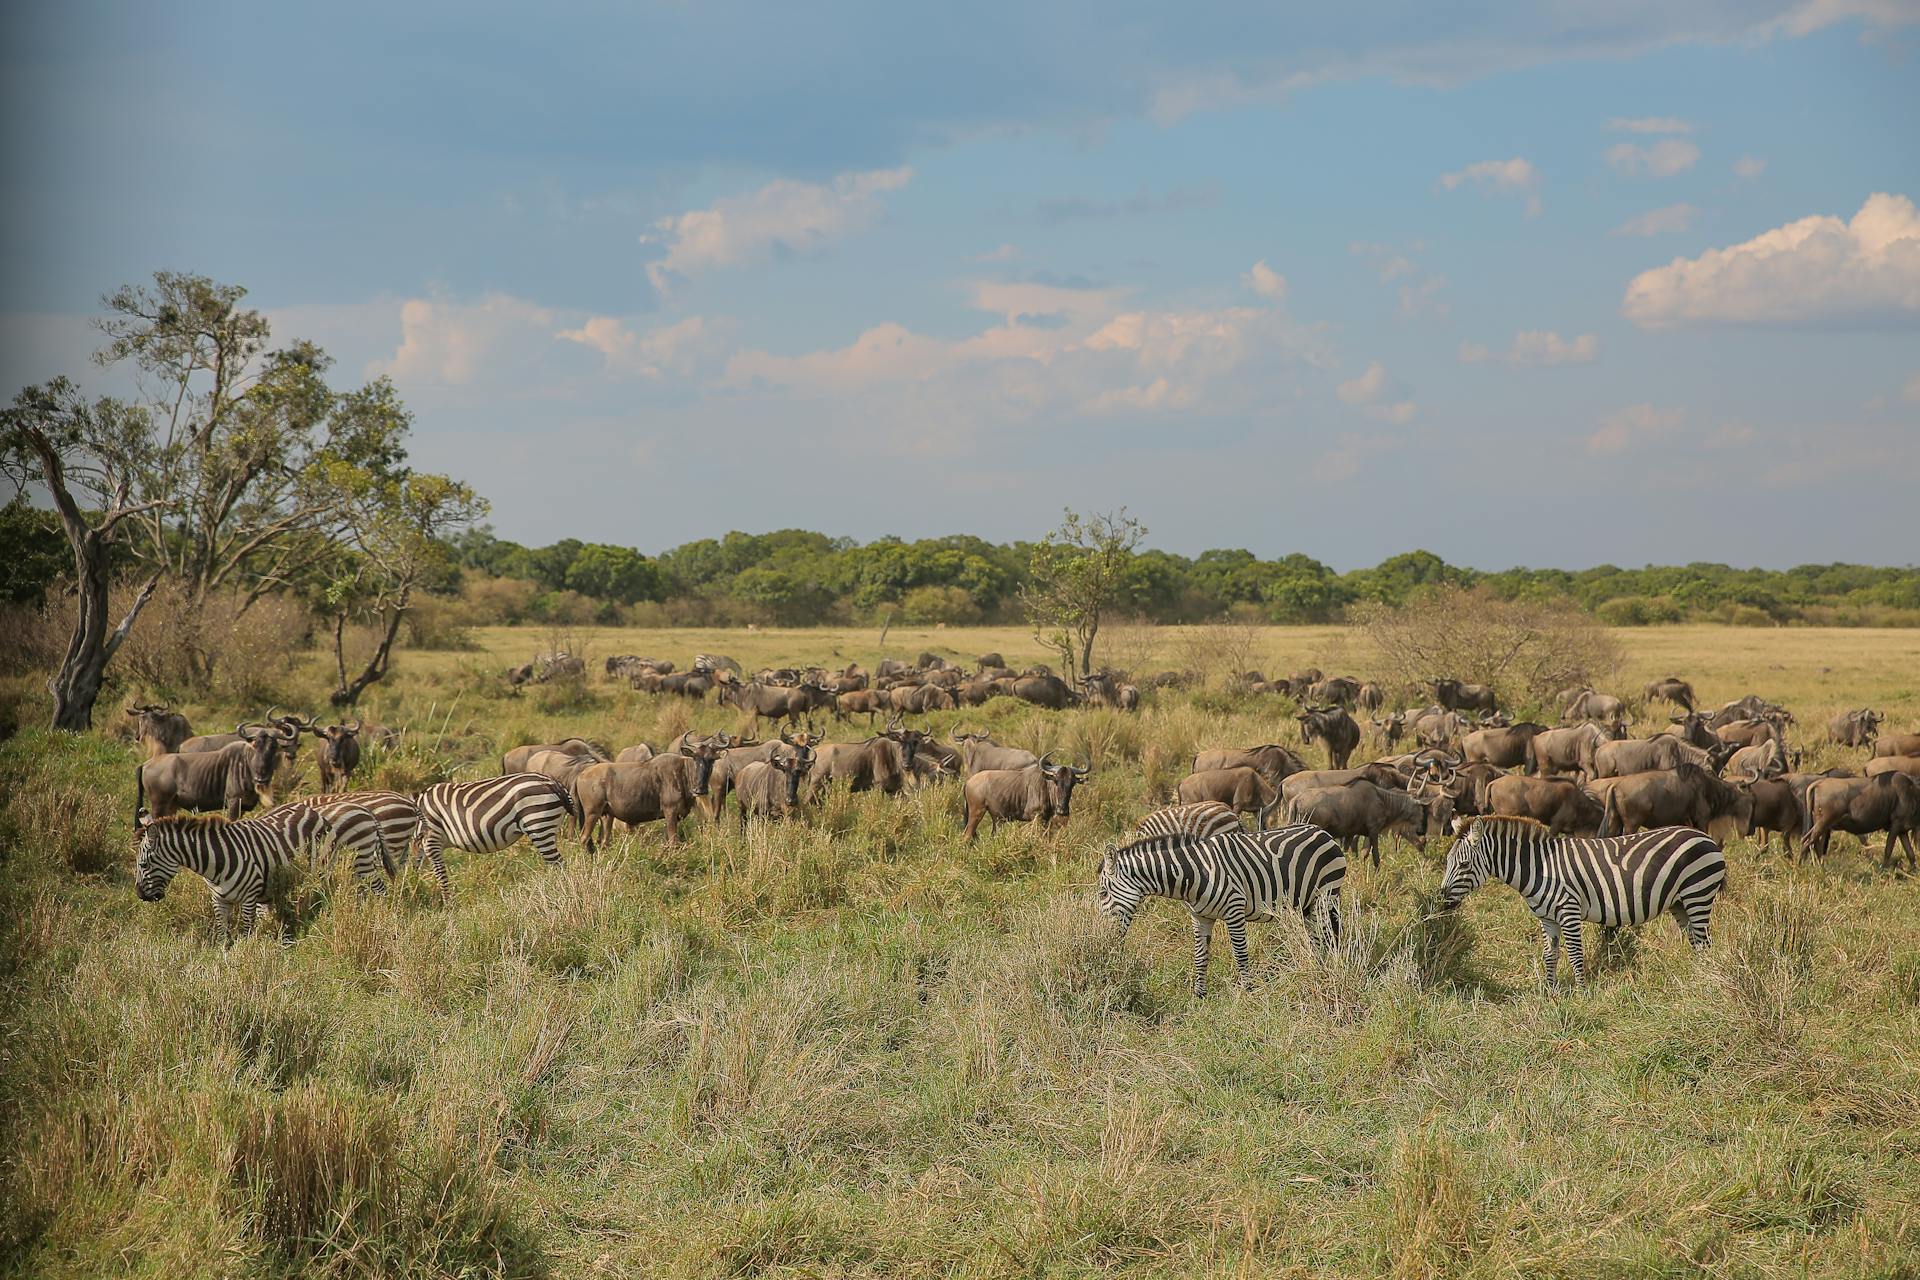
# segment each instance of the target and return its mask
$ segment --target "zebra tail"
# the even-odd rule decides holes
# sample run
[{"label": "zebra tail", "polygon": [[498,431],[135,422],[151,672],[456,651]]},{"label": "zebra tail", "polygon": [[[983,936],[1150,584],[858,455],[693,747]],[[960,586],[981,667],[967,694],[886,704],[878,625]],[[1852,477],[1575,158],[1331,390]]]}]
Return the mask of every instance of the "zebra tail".
[{"label": "zebra tail", "polygon": [[1607,837],[1614,834],[1614,828],[1618,820],[1617,799],[1617,789],[1609,789],[1607,800],[1603,810],[1603,816],[1599,831],[1600,837]]},{"label": "zebra tail", "polygon": [[550,782],[551,787],[565,802],[568,812],[578,828],[584,829],[583,809],[577,796],[569,786],[554,782]]},{"label": "zebra tail", "polygon": [[144,798],[144,765],[136,765],[136,808],[134,817],[137,824],[140,813],[145,809]]}]

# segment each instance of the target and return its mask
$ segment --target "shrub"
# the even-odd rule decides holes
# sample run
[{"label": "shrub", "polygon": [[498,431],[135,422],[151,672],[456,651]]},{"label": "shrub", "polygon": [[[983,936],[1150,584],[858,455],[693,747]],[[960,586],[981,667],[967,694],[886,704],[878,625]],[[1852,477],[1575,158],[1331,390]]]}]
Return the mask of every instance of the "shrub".
[{"label": "shrub", "polygon": [[1575,684],[1604,682],[1618,671],[1622,657],[1617,643],[1593,618],[1569,606],[1526,600],[1501,600],[1488,591],[1445,585],[1425,589],[1400,606],[1376,604],[1355,607],[1377,656],[1367,667],[1388,682],[1417,688],[1440,676],[1493,686],[1508,703],[1546,704],[1557,691]]},{"label": "shrub", "polygon": [[924,586],[908,591],[901,601],[901,614],[905,623],[921,625],[934,624],[966,625],[978,622],[981,612],[970,592],[960,587]]},{"label": "shrub", "polygon": [[538,585],[526,579],[483,576],[470,573],[463,581],[460,594],[461,603],[466,607],[470,626],[519,624],[532,616],[533,602],[540,592]]},{"label": "shrub", "polygon": [[[116,661],[127,676],[160,694],[208,694],[228,702],[248,705],[269,702],[311,640],[313,619],[304,605],[288,596],[266,595],[249,606],[240,592],[226,592],[210,596],[196,607],[175,584],[163,583],[130,633]],[[131,602],[132,586],[116,591],[111,610],[118,617]]]}]

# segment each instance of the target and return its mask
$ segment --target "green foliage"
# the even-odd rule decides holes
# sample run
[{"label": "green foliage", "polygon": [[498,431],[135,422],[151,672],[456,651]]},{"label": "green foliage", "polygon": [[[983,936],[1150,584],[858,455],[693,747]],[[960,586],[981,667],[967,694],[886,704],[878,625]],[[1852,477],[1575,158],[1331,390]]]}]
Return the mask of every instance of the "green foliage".
[{"label": "green foliage", "polygon": [[566,570],[565,586],[588,596],[629,605],[644,600],[660,600],[664,594],[663,578],[655,564],[632,549],[604,544],[590,544],[582,547]]},{"label": "green foliage", "polygon": [[22,493],[0,507],[0,601],[14,605],[38,604],[45,592],[63,573],[71,572],[72,555],[66,538],[53,514],[30,506]]}]

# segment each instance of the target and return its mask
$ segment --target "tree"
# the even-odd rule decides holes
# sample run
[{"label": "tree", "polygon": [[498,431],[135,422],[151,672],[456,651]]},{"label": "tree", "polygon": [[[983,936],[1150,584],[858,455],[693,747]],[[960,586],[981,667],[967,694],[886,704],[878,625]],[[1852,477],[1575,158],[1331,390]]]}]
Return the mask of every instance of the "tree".
[{"label": "tree", "polygon": [[15,605],[37,605],[66,569],[71,553],[58,515],[30,505],[23,492],[0,508],[0,602]]},{"label": "tree", "polygon": [[104,398],[89,406],[69,379],[58,378],[44,385],[24,388],[0,417],[0,468],[14,484],[16,501],[29,483],[43,488],[52,502],[72,555],[77,613],[62,664],[48,683],[54,699],[53,727],[73,731],[88,730],[105,671],[154,592],[159,574],[148,579],[116,626],[108,630],[108,595],[112,582],[112,554],[126,522],[163,511],[171,504],[163,499],[133,500],[135,477],[128,465],[150,428],[143,410]]},{"label": "tree", "polygon": [[[368,686],[382,679],[389,669],[393,645],[416,592],[447,568],[454,558],[446,536],[484,516],[489,506],[466,485],[437,474],[411,474],[401,477],[376,477],[340,463],[332,478],[343,499],[346,540],[333,549],[334,575],[326,590],[326,603],[332,615],[338,685],[329,698],[334,706],[353,705]],[[370,618],[379,636],[374,652],[358,673],[349,678],[345,650],[346,624],[355,614]]]},{"label": "tree", "polygon": [[[139,508],[133,551],[151,569],[177,578],[189,608],[197,612],[211,592],[230,587],[243,592],[243,608],[270,591],[292,585],[330,556],[332,545],[346,533],[346,510],[335,484],[340,463],[377,478],[400,475],[408,419],[391,384],[382,378],[347,394],[331,391],[323,378],[332,361],[319,347],[303,341],[270,351],[270,327],[261,313],[240,306],[246,290],[198,276],[159,271],[150,286],[127,286],[102,299],[108,313],[98,324],[107,341],[94,359],[103,367],[132,362],[147,402],[146,430],[126,438],[124,461]],[[202,678],[211,673],[211,656],[191,633],[182,637]]]},{"label": "tree", "polygon": [[1118,512],[1083,517],[1067,508],[1062,523],[1031,550],[1028,582],[1021,597],[1037,640],[1060,653],[1069,679],[1094,671],[1094,649],[1103,616],[1118,602],[1133,552],[1146,535],[1146,526],[1128,516],[1123,506]]},{"label": "tree", "polygon": [[654,563],[630,548],[606,544],[589,544],[582,547],[565,572],[565,586],[588,596],[627,604],[662,598],[662,577]]}]

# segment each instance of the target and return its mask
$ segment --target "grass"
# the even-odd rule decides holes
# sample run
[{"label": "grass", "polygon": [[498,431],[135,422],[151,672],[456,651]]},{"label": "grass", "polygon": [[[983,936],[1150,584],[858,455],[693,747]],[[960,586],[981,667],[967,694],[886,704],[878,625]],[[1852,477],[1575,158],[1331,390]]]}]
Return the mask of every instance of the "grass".
[{"label": "grass", "polygon": [[[109,738],[23,731],[0,755],[0,1274],[37,1276],[808,1275],[1899,1276],[1920,1270],[1920,888],[1886,875],[1846,836],[1826,862],[1800,867],[1737,842],[1709,957],[1697,960],[1665,919],[1595,954],[1595,979],[1555,998],[1539,991],[1537,931],[1514,894],[1490,888],[1444,920],[1428,914],[1443,851],[1397,845],[1349,881],[1346,942],[1323,957],[1294,922],[1253,926],[1254,987],[1235,992],[1224,936],[1216,939],[1211,997],[1190,998],[1187,915],[1162,902],[1118,938],[1088,904],[1097,851],[1172,784],[1194,746],[1297,739],[1285,704],[1183,694],[1152,697],[1142,714],[1043,713],[1007,703],[931,719],[942,732],[963,716],[1023,745],[1087,752],[1097,767],[1067,830],[990,829],[964,847],[953,786],[895,798],[837,795],[799,825],[690,824],[678,849],[650,829],[549,871],[528,848],[490,857],[450,854],[456,905],[447,910],[415,869],[389,900],[313,883],[290,949],[268,927],[224,955],[207,934],[203,886],[184,873],[160,905],[135,900],[127,860],[132,748]],[[732,712],[642,696],[598,676],[561,698],[509,692],[497,674],[544,644],[536,631],[485,630],[477,652],[404,654],[367,714],[410,730],[402,750],[370,761],[360,787],[490,774],[505,747],[575,733],[617,745],[737,724]],[[1795,708],[1811,762],[1858,757],[1814,741],[1831,710],[1872,703],[1903,728],[1920,719],[1920,636],[1904,632],[1676,628],[1627,632],[1622,691],[1675,670],[1715,701],[1756,690]],[[880,657],[875,636],[845,632],[600,632],[587,654],[728,652],[744,663]],[[1365,669],[1358,641],[1331,628],[1262,632],[1254,665]],[[1041,656],[1021,632],[894,631],[891,654]],[[1165,635],[1153,665],[1180,666],[1181,636]],[[187,707],[197,723],[231,720],[240,708]]]}]

